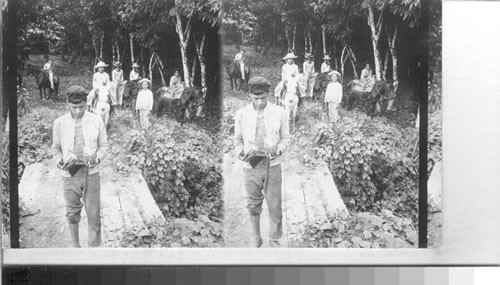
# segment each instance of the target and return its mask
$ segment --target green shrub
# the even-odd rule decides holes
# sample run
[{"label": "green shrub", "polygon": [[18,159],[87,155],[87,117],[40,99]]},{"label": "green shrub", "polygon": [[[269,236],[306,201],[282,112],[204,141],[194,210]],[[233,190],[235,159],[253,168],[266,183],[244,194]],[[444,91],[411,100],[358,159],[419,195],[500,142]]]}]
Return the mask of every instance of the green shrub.
[{"label": "green shrub", "polygon": [[215,219],[220,219],[222,215],[223,203],[221,198],[222,184],[221,155],[221,145],[212,139],[210,135],[193,125],[183,125],[167,120],[163,120],[145,133],[132,130],[128,147],[129,153],[129,164],[138,166],[143,172],[145,178],[149,185],[156,200],[167,204],[163,208],[167,214],[176,217],[184,217],[193,218],[203,214]]},{"label": "green shrub", "polygon": [[142,227],[128,230],[124,232],[118,245],[111,245],[119,247],[148,247],[152,248],[165,247],[221,247],[223,243],[222,240],[222,224],[213,222],[206,216],[200,215],[196,220],[188,220],[183,218],[179,219],[173,219],[169,220],[165,223],[156,221],[149,223]]},{"label": "green shrub", "polygon": [[418,150],[415,150],[419,132],[412,128],[404,129],[382,118],[371,119],[367,116],[358,112],[350,112],[335,126],[329,125],[320,129],[320,133],[316,150],[317,156],[328,162],[330,170],[338,187],[344,195],[352,195],[355,199],[355,204],[348,204],[349,210],[357,212],[378,212],[382,209],[387,209],[416,220],[418,213],[417,207],[418,197]]},{"label": "green shrub", "polygon": [[39,116],[38,120],[36,118],[21,120],[18,121],[18,177],[20,181],[25,168],[27,165],[38,162],[51,157],[52,133],[52,122]]},{"label": "green shrub", "polygon": [[396,216],[390,210],[382,210],[380,214],[359,213],[349,216],[344,212],[341,213],[334,218],[324,221],[318,221],[313,224],[307,225],[301,239],[295,242],[302,247],[313,247],[360,248],[400,248],[417,247],[418,235],[410,219]]}]

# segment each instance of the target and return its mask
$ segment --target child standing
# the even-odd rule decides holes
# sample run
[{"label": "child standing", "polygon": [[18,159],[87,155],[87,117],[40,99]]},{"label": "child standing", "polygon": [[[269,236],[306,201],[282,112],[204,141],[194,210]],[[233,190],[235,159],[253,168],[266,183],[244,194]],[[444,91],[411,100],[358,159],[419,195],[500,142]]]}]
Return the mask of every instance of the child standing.
[{"label": "child standing", "polygon": [[144,78],[138,82],[141,89],[138,93],[136,103],[136,111],[139,117],[139,125],[141,129],[147,129],[149,126],[149,116],[153,106],[153,93],[149,90],[151,82],[148,78]]},{"label": "child standing", "polygon": [[333,70],[329,75],[331,76],[332,80],[328,85],[325,94],[325,98],[324,100],[327,105],[327,114],[329,122],[336,122],[339,118],[338,107],[342,100],[343,93],[342,86],[339,81],[339,74]]}]

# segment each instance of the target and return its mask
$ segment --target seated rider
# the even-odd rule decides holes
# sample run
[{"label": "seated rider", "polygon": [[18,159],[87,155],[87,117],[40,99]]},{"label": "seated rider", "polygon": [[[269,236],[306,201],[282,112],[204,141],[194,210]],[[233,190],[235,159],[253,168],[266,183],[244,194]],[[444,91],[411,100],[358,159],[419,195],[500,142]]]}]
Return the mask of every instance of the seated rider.
[{"label": "seated rider", "polygon": [[234,48],[237,50],[237,54],[235,55],[234,62],[235,62],[239,65],[240,69],[240,72],[243,80],[245,80],[244,63],[243,51],[241,49],[239,45],[238,45]]},{"label": "seated rider", "polygon": [[48,75],[50,83],[50,87],[51,89],[55,89],[54,84],[53,75],[52,66],[52,62],[50,59],[45,63],[43,68],[47,75]]},{"label": "seated rider", "polygon": [[140,78],[139,72],[139,68],[140,66],[136,63],[135,62],[132,66],[133,69],[132,70],[130,73],[129,78],[130,81],[138,81]]},{"label": "seated rider", "polygon": [[362,86],[365,91],[371,91],[371,89],[375,83],[375,77],[374,77],[369,63],[368,62],[363,70],[362,70],[360,78],[360,82]]}]

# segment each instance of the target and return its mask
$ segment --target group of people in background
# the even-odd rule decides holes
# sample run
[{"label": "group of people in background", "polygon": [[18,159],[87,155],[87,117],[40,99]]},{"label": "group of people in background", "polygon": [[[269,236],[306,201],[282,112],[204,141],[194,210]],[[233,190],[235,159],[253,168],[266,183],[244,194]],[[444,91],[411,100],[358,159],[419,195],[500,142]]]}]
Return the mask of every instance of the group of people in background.
[{"label": "group of people in background", "polygon": [[[87,97],[88,110],[101,115],[106,126],[109,120],[110,115],[114,114],[115,109],[122,106],[125,88],[126,84],[120,62],[115,61],[111,79],[105,69],[109,66],[101,61],[93,67],[97,70],[93,76],[92,89]],[[150,117],[154,101],[151,89],[151,81],[147,78],[141,78],[139,71],[140,66],[135,62],[129,75],[129,80],[137,83],[139,89],[134,107],[140,129],[148,129],[150,125]],[[170,80],[170,86],[166,89],[179,98],[184,86],[178,71],[176,70]]]}]

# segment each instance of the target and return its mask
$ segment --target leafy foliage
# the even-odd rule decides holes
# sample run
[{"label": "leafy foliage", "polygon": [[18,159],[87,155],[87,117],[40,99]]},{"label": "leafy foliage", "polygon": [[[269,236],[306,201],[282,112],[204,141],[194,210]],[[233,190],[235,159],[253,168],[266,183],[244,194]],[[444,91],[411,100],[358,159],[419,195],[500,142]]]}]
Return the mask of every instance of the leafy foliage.
[{"label": "leafy foliage", "polygon": [[18,176],[20,181],[25,168],[27,165],[38,162],[51,157],[52,129],[51,129],[53,121],[38,115],[34,115],[34,120],[19,120],[18,125],[19,132],[18,133]]},{"label": "leafy foliage", "polygon": [[179,219],[174,219],[165,223],[156,221],[148,224],[144,227],[130,230],[125,232],[120,243],[119,247],[149,247],[153,248],[162,247],[220,247],[222,244],[222,227],[220,223],[212,222],[207,216],[199,215],[195,220]]},{"label": "leafy foliage", "polygon": [[299,242],[302,246],[313,247],[358,248],[401,248],[416,247],[418,239],[417,233],[410,219],[396,216],[390,210],[382,210],[380,214],[358,213],[350,216],[344,212],[326,221],[319,221],[306,227],[303,237]]},{"label": "leafy foliage", "polygon": [[415,220],[418,214],[417,207],[418,190],[417,186],[418,170],[418,153],[414,150],[419,134],[413,129],[403,129],[381,118],[371,119],[363,114],[354,112],[352,116],[346,116],[334,127],[329,126],[321,129],[318,140],[317,155],[328,163],[337,185],[345,194],[354,196],[355,204],[348,204],[349,208],[355,212],[364,211],[378,212],[382,209],[388,209],[404,216]]},{"label": "leafy foliage", "polygon": [[[146,133],[135,131],[130,132],[128,148],[128,165],[135,165],[141,169],[157,201],[166,203],[163,209],[166,214],[175,217],[185,217],[192,218],[202,214],[217,220],[221,218],[223,203],[221,198],[222,180],[220,154],[221,147],[210,135],[194,126],[182,126],[178,123],[167,120],[162,120]],[[117,164],[118,170],[122,170],[122,164]]]}]

